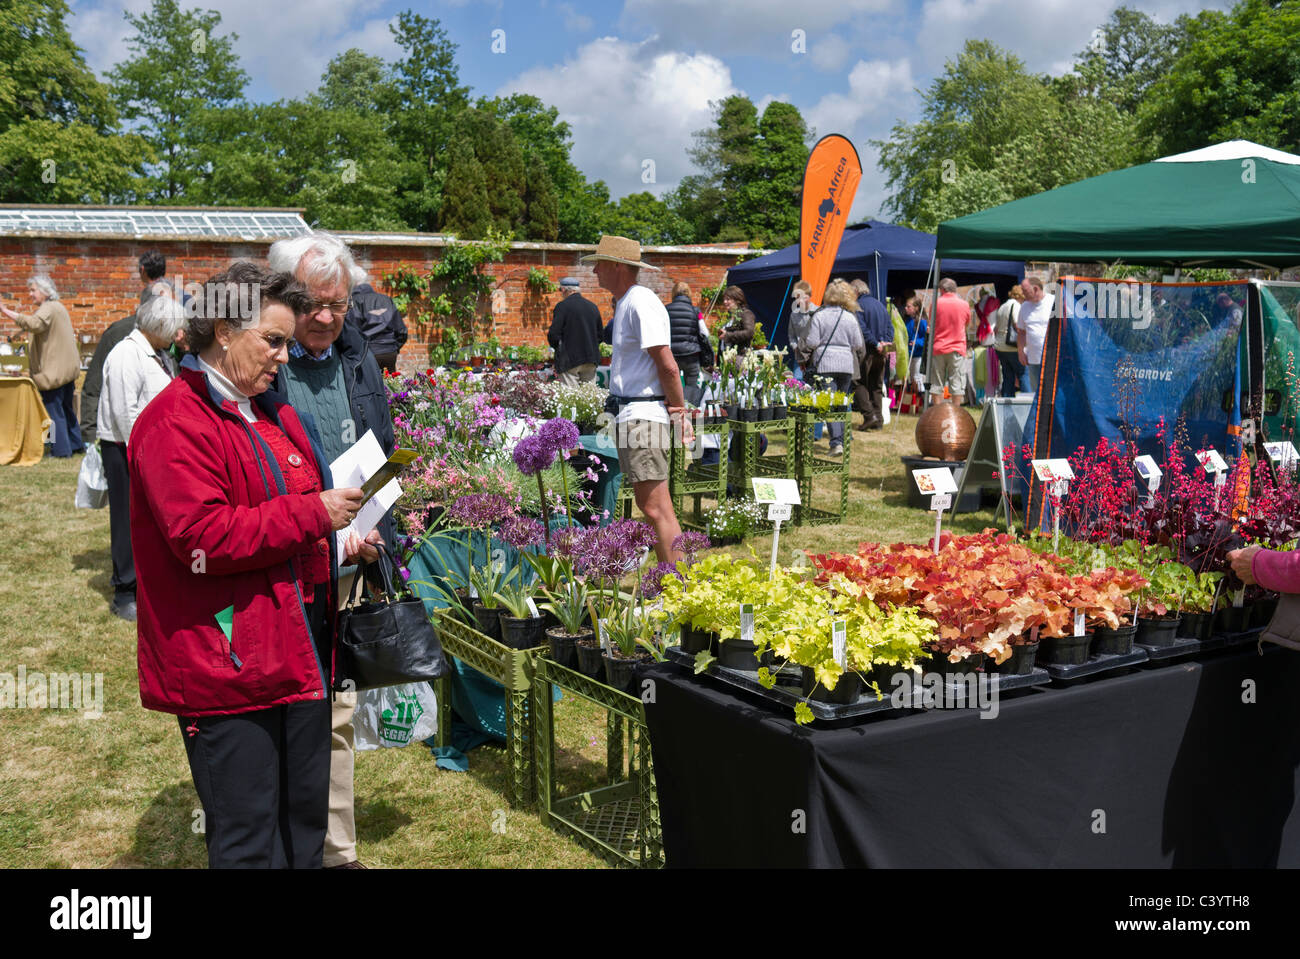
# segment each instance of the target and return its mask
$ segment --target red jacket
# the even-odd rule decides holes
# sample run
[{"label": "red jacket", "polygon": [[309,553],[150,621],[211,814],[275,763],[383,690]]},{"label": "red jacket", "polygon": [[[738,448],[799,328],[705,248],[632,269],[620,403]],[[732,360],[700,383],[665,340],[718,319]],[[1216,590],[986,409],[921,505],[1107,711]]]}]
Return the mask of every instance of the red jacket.
[{"label": "red jacket", "polygon": [[[128,448],[132,542],[137,577],[138,669],[144,707],[186,716],[236,714],[294,702],[320,700],[329,695],[334,662],[322,663],[311,637],[295,555],[323,536],[330,543],[330,571],[337,569],[330,518],[318,495],[284,494],[284,482],[273,455],[232,403],[209,389],[206,376],[188,359],[179,376],[145,408],[133,428]],[[252,400],[320,470],[324,488],[330,488],[328,467],[309,433],[310,419],[299,415],[278,393],[266,392]],[[233,624],[229,642],[215,615],[233,605]],[[331,575],[329,622],[333,628],[337,580]]]}]

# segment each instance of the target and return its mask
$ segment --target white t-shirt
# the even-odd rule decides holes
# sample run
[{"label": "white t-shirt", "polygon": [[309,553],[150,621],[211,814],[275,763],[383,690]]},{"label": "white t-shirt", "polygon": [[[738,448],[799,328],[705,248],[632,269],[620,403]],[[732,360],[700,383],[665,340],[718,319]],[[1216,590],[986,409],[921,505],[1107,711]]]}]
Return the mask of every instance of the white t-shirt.
[{"label": "white t-shirt", "polygon": [[[611,393],[623,397],[664,395],[655,363],[645,350],[650,347],[671,345],[670,321],[665,306],[651,290],[643,286],[633,285],[616,304],[612,334]],[[661,400],[641,403],[631,403],[624,407],[618,417],[618,423],[636,419],[665,423],[670,422],[665,403]]]},{"label": "white t-shirt", "polygon": [[1026,331],[1026,354],[1028,365],[1040,365],[1049,322],[1053,312],[1054,300],[1053,295],[1045,293],[1042,299],[1037,304],[1026,299],[1021,305],[1017,319],[1017,329]]}]

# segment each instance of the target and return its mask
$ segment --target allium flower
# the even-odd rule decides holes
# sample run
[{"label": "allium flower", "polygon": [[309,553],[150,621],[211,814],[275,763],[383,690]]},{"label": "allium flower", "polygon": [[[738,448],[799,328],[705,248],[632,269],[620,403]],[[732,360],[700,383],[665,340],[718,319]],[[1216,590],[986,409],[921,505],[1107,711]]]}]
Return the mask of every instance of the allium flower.
[{"label": "allium flower", "polygon": [[555,450],[538,434],[519,440],[512,453],[515,464],[524,475],[534,475],[551,466],[555,459]]},{"label": "allium flower", "polygon": [[559,530],[553,533],[550,544],[550,553],[556,556],[575,560],[582,552],[584,540],[589,531],[583,527],[571,526]]},{"label": "allium flower", "polygon": [[447,510],[447,515],[451,522],[458,526],[471,529],[484,530],[491,528],[492,524],[510,515],[514,511],[511,502],[504,496],[488,493],[465,494],[456,499]]},{"label": "allium flower", "polygon": [[545,542],[545,529],[539,521],[517,514],[509,517],[501,524],[498,536],[502,541],[519,550],[523,550],[528,547],[540,545]]},{"label": "allium flower", "polygon": [[652,527],[642,522],[628,519],[617,521],[611,525],[593,530],[585,536],[576,559],[579,568],[588,575],[597,578],[614,580],[634,568],[639,563],[643,550],[654,545],[657,539]]},{"label": "allium flower", "polygon": [[561,416],[548,421],[541,426],[537,435],[543,438],[552,450],[558,453],[573,449],[580,445],[580,432],[577,426],[571,421]]},{"label": "allium flower", "polygon": [[664,562],[658,564],[648,572],[642,582],[642,595],[649,600],[658,596],[662,590],[663,579],[668,576],[682,577],[677,571],[674,564]]},{"label": "allium flower", "polygon": [[672,551],[684,553],[685,561],[689,564],[693,564],[698,553],[711,547],[710,539],[703,533],[692,531],[687,531],[678,535],[672,542]]}]

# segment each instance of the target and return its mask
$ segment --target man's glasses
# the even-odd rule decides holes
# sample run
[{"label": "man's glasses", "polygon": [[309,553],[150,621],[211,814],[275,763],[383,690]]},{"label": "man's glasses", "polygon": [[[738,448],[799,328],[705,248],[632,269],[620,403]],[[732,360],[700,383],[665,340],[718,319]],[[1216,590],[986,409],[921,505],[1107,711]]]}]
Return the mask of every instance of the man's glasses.
[{"label": "man's glasses", "polygon": [[316,302],[313,314],[318,312],[322,309],[327,309],[335,319],[342,319],[346,315],[350,308],[352,302],[350,296],[344,300],[331,302]]}]

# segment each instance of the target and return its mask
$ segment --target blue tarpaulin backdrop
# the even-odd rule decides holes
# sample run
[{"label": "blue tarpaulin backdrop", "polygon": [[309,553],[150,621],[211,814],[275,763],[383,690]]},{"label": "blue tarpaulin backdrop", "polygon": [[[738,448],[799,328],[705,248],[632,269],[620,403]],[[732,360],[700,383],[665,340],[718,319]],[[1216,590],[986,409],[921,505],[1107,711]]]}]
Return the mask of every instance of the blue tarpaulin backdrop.
[{"label": "blue tarpaulin backdrop", "polygon": [[[1163,461],[1164,451],[1157,436],[1162,418],[1170,440],[1180,417],[1186,425],[1188,468],[1195,467],[1192,452],[1211,446],[1230,457],[1239,451],[1238,437],[1229,432],[1230,425],[1239,424],[1244,358],[1243,318],[1247,305],[1247,284],[1130,284],[1122,299],[1087,281],[1062,278],[1057,292],[1064,300],[1064,319],[1056,319],[1043,357],[1045,386],[1050,390],[1055,373],[1054,403],[1048,416],[1040,417],[1037,399],[1030,412],[1031,429],[1026,438],[1036,458],[1068,458],[1081,447],[1091,451],[1101,437],[1121,442],[1125,421],[1133,428],[1139,452]],[[1030,524],[1045,528],[1051,519],[1039,500],[1030,510]],[[1026,464],[1019,461],[1022,489],[1026,486]]]}]

